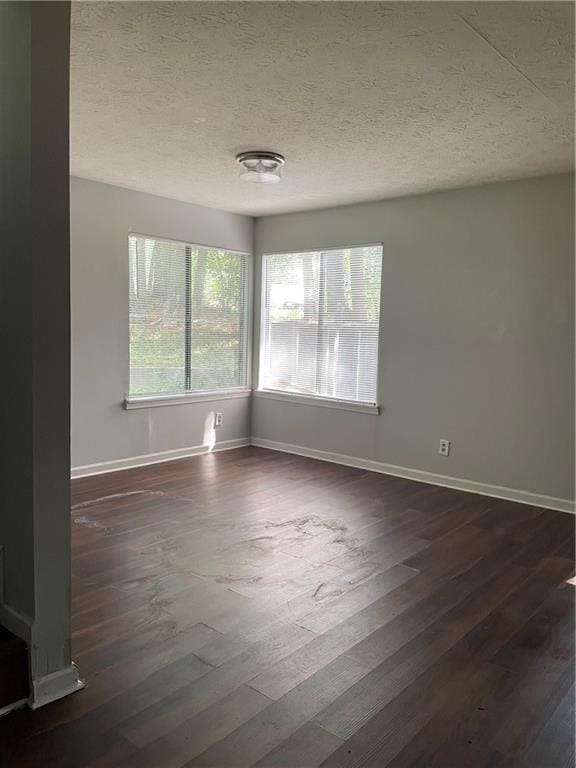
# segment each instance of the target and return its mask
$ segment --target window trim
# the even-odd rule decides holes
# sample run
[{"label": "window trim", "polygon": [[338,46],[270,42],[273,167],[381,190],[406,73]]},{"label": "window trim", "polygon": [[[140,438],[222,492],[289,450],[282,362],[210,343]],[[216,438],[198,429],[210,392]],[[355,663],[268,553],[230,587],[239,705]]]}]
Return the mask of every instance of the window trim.
[{"label": "window trim", "polygon": [[380,350],[381,316],[383,280],[380,284],[380,300],[378,334],[378,354],[376,376],[376,403],[372,404],[349,400],[341,400],[320,395],[303,395],[283,390],[276,390],[264,387],[262,383],[262,350],[265,339],[266,264],[266,257],[280,255],[342,250],[357,248],[380,247],[382,251],[382,268],[384,263],[384,241],[377,241],[368,243],[343,245],[339,244],[326,247],[320,246],[305,247],[296,249],[263,251],[260,254],[260,291],[258,356],[256,378],[256,386],[253,392],[254,396],[269,399],[308,405],[322,406],[337,409],[378,415],[383,411],[380,404],[381,380],[382,371]]},{"label": "window trim", "polygon": [[211,402],[223,400],[234,399],[249,398],[252,394],[252,390],[248,388],[233,389],[205,392],[165,394],[157,394],[130,396],[126,395],[122,404],[125,410],[188,404],[193,403]]},{"label": "window trim", "polygon": [[282,390],[264,389],[258,389],[253,392],[254,396],[258,398],[280,401],[291,403],[297,405],[308,405],[375,415],[381,414],[381,406],[376,404],[345,400],[341,400],[324,396],[308,395],[303,395]]},{"label": "window trim", "polygon": [[140,237],[155,240],[157,239],[182,245],[203,248],[220,250],[225,251],[239,255],[250,256],[254,255],[250,251],[246,251],[212,243],[211,244],[196,242],[191,240],[174,237],[168,237],[163,235],[155,234],[155,235],[134,230],[128,230],[128,238],[133,237]]},{"label": "window trim", "polygon": [[[253,347],[254,307],[253,303],[254,261],[254,252],[210,244],[206,244],[157,234],[153,235],[129,229],[127,236],[129,249],[130,237],[136,237],[171,242],[184,245],[186,249],[194,247],[219,250],[246,257],[246,290],[244,312],[244,336],[243,340],[245,364],[244,382],[240,387],[209,391],[166,392],[141,395],[129,395],[130,379],[130,317],[128,309],[128,331],[127,372],[128,390],[122,401],[122,406],[125,410],[191,403],[208,402],[223,399],[231,399],[251,396],[253,389]],[[128,285],[128,298],[130,288]]]}]

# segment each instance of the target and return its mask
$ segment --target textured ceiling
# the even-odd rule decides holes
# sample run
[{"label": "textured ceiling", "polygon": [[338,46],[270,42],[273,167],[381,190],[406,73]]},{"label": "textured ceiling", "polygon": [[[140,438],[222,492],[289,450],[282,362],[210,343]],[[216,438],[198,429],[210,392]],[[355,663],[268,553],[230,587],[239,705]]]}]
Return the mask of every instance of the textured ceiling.
[{"label": "textured ceiling", "polygon": [[[73,5],[71,92],[72,174],[212,207],[254,215],[315,208],[567,170],[573,167],[573,3],[556,2],[319,2],[175,2],[87,2]],[[239,181],[235,153],[254,148],[279,151],[287,157],[281,184],[263,187]]]}]

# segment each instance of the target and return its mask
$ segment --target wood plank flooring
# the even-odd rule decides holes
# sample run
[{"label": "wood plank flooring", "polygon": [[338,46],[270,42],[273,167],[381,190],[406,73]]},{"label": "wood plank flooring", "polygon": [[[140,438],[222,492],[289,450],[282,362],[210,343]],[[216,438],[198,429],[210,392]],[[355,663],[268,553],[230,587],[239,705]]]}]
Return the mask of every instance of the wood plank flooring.
[{"label": "wood plank flooring", "polygon": [[87,684],[86,690],[35,712],[22,711],[0,719],[0,765],[12,768],[317,768],[567,768],[574,765],[574,587],[565,582],[574,575],[574,520],[573,516],[256,448],[241,449],[74,481],[72,518],[74,658]]}]

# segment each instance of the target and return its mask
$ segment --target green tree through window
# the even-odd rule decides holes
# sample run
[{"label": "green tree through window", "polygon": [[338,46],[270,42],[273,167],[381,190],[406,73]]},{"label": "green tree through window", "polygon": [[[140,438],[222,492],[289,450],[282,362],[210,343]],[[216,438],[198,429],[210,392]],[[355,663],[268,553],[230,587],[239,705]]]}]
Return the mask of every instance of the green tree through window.
[{"label": "green tree through window", "polygon": [[247,273],[248,255],[219,249],[134,235],[129,237],[130,277],[130,395],[161,394],[214,391],[244,387],[246,383]]}]

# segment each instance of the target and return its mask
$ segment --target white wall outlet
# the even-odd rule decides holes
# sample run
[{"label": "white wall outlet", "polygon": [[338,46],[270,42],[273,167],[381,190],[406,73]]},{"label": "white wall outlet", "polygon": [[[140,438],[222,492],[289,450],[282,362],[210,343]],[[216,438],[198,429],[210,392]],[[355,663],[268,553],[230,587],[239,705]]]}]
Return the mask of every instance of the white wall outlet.
[{"label": "white wall outlet", "polygon": [[450,450],[451,444],[449,440],[445,439],[440,439],[438,449],[438,453],[443,456],[447,456],[450,454]]},{"label": "white wall outlet", "polygon": [[223,423],[223,415],[220,411],[215,414],[214,422],[214,426],[217,427],[221,426]]}]

